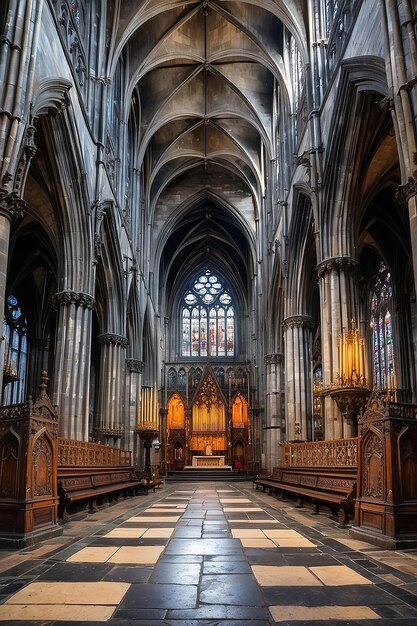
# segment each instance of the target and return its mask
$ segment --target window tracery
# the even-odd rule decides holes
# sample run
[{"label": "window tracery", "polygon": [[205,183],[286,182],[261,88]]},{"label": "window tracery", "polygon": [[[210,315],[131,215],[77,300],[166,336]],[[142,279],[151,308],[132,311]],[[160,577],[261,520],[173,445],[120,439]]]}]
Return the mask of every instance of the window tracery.
[{"label": "window tracery", "polygon": [[191,288],[187,290],[183,298],[181,321],[182,327],[182,338],[181,355],[188,357],[198,357],[215,356],[219,357],[234,356],[235,352],[235,313],[232,301],[232,297],[220,278],[208,269],[194,280]]}]

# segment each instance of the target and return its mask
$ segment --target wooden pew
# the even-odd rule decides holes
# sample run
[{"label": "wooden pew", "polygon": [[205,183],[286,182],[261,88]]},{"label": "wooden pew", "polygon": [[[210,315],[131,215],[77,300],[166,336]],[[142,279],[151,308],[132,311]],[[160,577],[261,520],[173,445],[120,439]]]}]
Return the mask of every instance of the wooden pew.
[{"label": "wooden pew", "polygon": [[92,442],[85,442],[60,438],[58,442],[58,460],[57,477],[59,502],[58,514],[61,519],[66,515],[82,511],[95,512],[98,507],[106,502],[115,502],[121,497],[126,497],[149,493],[149,489],[156,490],[146,472],[131,466],[131,452]]},{"label": "wooden pew", "polygon": [[276,467],[270,476],[259,476],[252,481],[257,490],[260,487],[271,494],[292,494],[296,496],[299,508],[303,506],[305,499],[313,503],[315,513],[319,513],[321,504],[326,505],[331,509],[333,514],[340,514],[340,521],[342,525],[347,525],[349,520],[349,513],[353,511],[355,502],[356,492],[357,472],[356,468],[326,468],[318,467],[310,468]]},{"label": "wooden pew", "polygon": [[145,475],[141,476],[133,467],[123,467],[110,467],[100,468],[94,467],[72,468],[58,467],[58,495],[59,499],[58,514],[62,520],[66,514],[86,510],[90,513],[96,511],[103,502],[115,502],[121,497],[134,496],[140,494],[147,494],[151,486]]}]

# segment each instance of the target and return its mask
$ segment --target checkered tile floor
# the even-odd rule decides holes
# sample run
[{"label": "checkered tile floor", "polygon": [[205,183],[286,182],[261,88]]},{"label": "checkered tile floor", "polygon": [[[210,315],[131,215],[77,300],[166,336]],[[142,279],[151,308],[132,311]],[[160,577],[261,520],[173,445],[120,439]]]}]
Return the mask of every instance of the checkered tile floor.
[{"label": "checkered tile floor", "polygon": [[250,484],[228,485],[210,483],[206,485],[167,485],[154,494],[131,499],[79,522],[68,522],[63,537],[16,553],[0,552],[0,622],[11,624],[52,624],[89,623],[120,626],[133,624],[151,626],[246,626],[326,624],[417,626],[417,556],[383,552],[376,548],[350,539],[347,530],[341,530],[324,516],[313,516],[310,510],[300,511],[269,496],[252,491]]}]

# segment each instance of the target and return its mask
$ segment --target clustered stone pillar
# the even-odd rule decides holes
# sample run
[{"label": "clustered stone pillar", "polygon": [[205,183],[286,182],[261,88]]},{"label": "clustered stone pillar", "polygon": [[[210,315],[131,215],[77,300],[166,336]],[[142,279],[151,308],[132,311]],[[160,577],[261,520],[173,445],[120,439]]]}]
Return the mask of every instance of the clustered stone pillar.
[{"label": "clustered stone pillar", "polygon": [[285,350],[286,403],[286,441],[306,441],[309,437],[307,418],[312,416],[311,369],[312,321],[310,317],[302,315],[297,315],[286,318],[283,323]]},{"label": "clustered stone pillar", "polygon": [[100,439],[109,439],[113,438],[115,444],[122,437],[124,430],[121,420],[122,410],[122,382],[124,379],[125,354],[128,343],[127,338],[118,334],[106,333],[99,336],[98,340],[101,345],[100,374],[98,408],[97,416],[98,420],[98,435]]},{"label": "clustered stone pillar", "polygon": [[59,305],[56,350],[53,402],[59,407],[60,420],[59,425],[59,436],[67,438],[87,441],[89,428],[90,361],[91,355],[92,311],[94,304],[94,298],[88,294],[69,291],[64,291],[55,294],[55,301]]},{"label": "clustered stone pillar", "polygon": [[285,413],[282,400],[284,396],[282,366],[283,368],[283,355],[279,353],[270,354],[265,357],[266,375],[266,415],[267,423],[265,428],[266,450],[266,469],[272,471],[273,467],[277,466],[280,460],[280,453],[279,443],[285,439]]},{"label": "clustered stone pillar", "polygon": [[338,439],[352,436],[352,428],[342,420],[336,402],[330,397],[331,387],[338,383],[339,369],[339,352],[338,345],[341,334],[350,327],[351,320],[356,318],[355,276],[359,265],[357,261],[347,256],[327,259],[318,265],[317,269],[320,282],[322,347],[323,367],[323,386],[324,392],[323,399],[325,420],[324,429],[325,439]]},{"label": "clustered stone pillar", "polygon": [[142,361],[132,358],[126,359],[127,379],[127,395],[129,403],[128,416],[128,427],[125,431],[122,444],[124,448],[133,449],[133,456],[135,463],[138,461],[137,438],[136,433],[140,403],[141,385],[141,376],[144,365]]}]

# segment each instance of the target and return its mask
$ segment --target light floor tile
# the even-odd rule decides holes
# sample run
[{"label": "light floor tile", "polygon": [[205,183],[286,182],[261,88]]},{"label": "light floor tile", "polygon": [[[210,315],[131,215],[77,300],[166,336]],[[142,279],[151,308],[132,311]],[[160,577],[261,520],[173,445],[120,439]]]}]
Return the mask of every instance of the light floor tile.
[{"label": "light floor tile", "polygon": [[266,529],[263,531],[267,537],[272,539],[291,538],[305,538],[301,534],[294,530],[290,529],[284,529]]},{"label": "light floor tile", "polygon": [[237,493],[236,490],[228,489],[216,489],[217,493]]},{"label": "light floor tile", "polygon": [[111,563],[126,564],[132,564],[151,565],[156,563],[164,549],[166,546],[145,546],[135,547],[125,546],[118,549],[116,553],[107,561]]},{"label": "light floor tile", "polygon": [[139,538],[146,532],[147,528],[127,528],[121,527],[123,528],[118,528],[114,529],[103,536],[105,538]]},{"label": "light floor tile", "polygon": [[92,606],[70,605],[2,605],[0,608],[0,621],[4,621],[8,622],[15,621],[22,621],[26,623],[33,621],[39,621],[43,623],[46,621],[67,621],[94,622],[102,622],[110,620],[117,606]]},{"label": "light floor tile", "polygon": [[275,622],[298,621],[331,620],[353,620],[380,619],[380,616],[370,608],[365,606],[326,606],[314,607],[292,606],[271,606],[269,609]]},{"label": "light floor tile", "polygon": [[156,508],[150,508],[145,510],[144,512],[145,514],[156,513],[161,513],[166,514],[183,512],[187,509],[185,507],[179,509],[177,508],[173,510],[171,509],[162,508],[158,508],[154,507]]},{"label": "light floor tile", "polygon": [[255,520],[247,519],[228,519],[229,523],[233,524],[238,523],[261,524],[280,524],[280,522],[279,521],[272,518],[268,519],[259,519]]},{"label": "light floor tile", "polygon": [[352,569],[343,565],[338,566],[325,566],[311,567],[310,569],[325,585],[329,586],[352,585],[369,585],[373,583],[359,574]]},{"label": "light floor tile", "polygon": [[261,539],[251,538],[241,538],[240,540],[244,548],[275,548],[276,544],[272,540],[265,538]]},{"label": "light floor tile", "polygon": [[168,510],[175,509],[186,509],[188,505],[184,504],[166,503],[158,503],[160,504],[155,504],[150,507],[152,509],[157,508],[170,509]]},{"label": "light floor tile", "polygon": [[305,567],[301,566],[275,566],[253,565],[252,570],[256,578],[259,585],[264,586],[322,586],[321,582]]},{"label": "light floor tile", "polygon": [[257,512],[261,511],[260,507],[225,507],[223,508],[224,512]]},{"label": "light floor tile", "polygon": [[117,605],[121,600],[130,587],[130,583],[114,582],[85,582],[81,583],[73,582],[35,582],[28,585],[19,591],[6,601],[6,605],[24,605],[29,604],[46,605],[62,604],[75,605]]},{"label": "light floor tile", "polygon": [[221,498],[219,499],[222,504],[225,503],[225,504],[234,503],[250,503],[251,501],[250,499],[246,498]]},{"label": "light floor tile", "polygon": [[174,528],[155,528],[151,529],[147,529],[143,536],[144,539],[153,538],[170,538],[174,531]]},{"label": "light floor tile", "polygon": [[135,516],[125,520],[125,522],[134,523],[149,523],[153,522],[155,523],[166,522],[170,522],[174,523],[179,520],[180,516],[151,516],[153,517],[145,516]]},{"label": "light floor tile", "polygon": [[103,563],[105,562],[119,549],[115,546],[107,546],[105,547],[86,547],[80,550],[71,556],[66,560],[70,562],[80,562]]},{"label": "light floor tile", "polygon": [[252,528],[244,529],[240,528],[232,529],[232,537],[237,538],[252,538],[265,539],[265,533],[260,529]]},{"label": "light floor tile", "polygon": [[167,500],[175,500],[188,501],[192,500],[192,497],[178,496],[168,496],[164,499]]},{"label": "light floor tile", "polygon": [[291,547],[298,548],[316,547],[316,545],[307,539],[301,537],[299,538],[277,538],[271,539],[277,547]]}]

